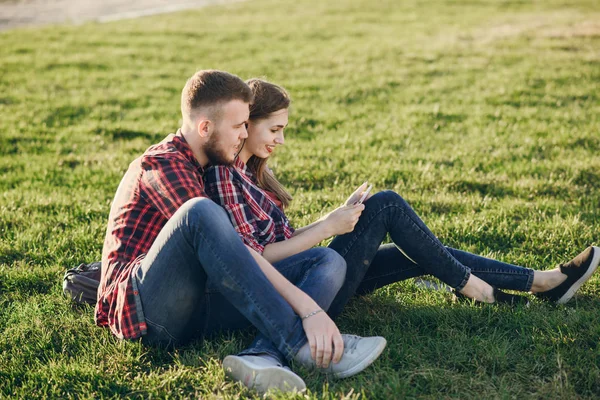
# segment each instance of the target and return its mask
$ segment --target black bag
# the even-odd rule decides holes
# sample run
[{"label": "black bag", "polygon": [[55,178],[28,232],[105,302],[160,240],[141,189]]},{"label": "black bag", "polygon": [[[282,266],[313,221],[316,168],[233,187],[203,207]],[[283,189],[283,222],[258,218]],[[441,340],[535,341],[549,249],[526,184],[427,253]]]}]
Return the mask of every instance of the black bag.
[{"label": "black bag", "polygon": [[63,279],[63,294],[78,304],[90,304],[95,305],[97,301],[97,293],[101,277],[101,262],[95,262],[88,264],[81,264],[75,268],[67,270]]}]

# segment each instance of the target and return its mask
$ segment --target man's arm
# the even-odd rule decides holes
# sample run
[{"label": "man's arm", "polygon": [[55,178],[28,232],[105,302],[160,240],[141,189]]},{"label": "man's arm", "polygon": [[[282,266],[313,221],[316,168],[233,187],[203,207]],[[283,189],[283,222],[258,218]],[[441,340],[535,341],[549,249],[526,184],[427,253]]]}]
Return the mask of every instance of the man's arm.
[{"label": "man's arm", "polygon": [[141,195],[161,213],[165,218],[170,219],[173,214],[187,201],[193,198],[200,197],[207,197],[204,191],[204,186],[201,177],[192,165],[177,158],[157,157],[142,160],[142,177],[141,181],[143,184]]}]

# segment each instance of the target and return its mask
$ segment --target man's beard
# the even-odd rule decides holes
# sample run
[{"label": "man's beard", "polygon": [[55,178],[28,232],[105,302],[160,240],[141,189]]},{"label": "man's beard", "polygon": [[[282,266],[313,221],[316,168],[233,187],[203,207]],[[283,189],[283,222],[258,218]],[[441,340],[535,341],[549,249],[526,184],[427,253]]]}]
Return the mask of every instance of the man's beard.
[{"label": "man's beard", "polygon": [[220,132],[214,131],[205,146],[204,150],[210,164],[213,165],[229,165],[233,164],[233,157],[228,157],[226,152],[221,148],[221,144],[218,138]]}]

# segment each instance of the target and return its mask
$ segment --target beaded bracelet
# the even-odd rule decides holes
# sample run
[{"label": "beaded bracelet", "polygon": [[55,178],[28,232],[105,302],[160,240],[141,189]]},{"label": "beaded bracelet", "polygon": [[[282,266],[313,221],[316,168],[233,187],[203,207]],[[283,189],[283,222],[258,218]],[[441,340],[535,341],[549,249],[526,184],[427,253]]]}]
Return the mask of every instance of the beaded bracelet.
[{"label": "beaded bracelet", "polygon": [[300,318],[303,320],[304,320],[321,312],[323,312],[323,310],[322,309],[318,309]]}]

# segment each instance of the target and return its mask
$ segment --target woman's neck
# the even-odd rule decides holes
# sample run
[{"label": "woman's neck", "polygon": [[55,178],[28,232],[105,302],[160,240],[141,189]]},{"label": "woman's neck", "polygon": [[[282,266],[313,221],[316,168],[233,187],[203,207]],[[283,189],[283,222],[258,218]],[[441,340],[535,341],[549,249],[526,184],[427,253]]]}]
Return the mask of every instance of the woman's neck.
[{"label": "woman's neck", "polygon": [[243,147],[241,151],[239,152],[238,156],[241,161],[245,164],[247,164],[248,161],[252,155],[247,149]]}]

